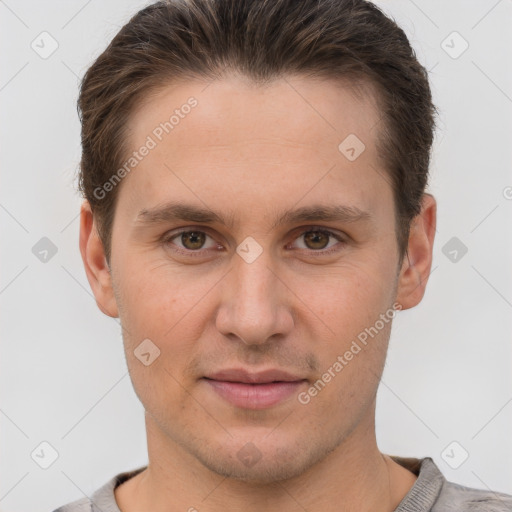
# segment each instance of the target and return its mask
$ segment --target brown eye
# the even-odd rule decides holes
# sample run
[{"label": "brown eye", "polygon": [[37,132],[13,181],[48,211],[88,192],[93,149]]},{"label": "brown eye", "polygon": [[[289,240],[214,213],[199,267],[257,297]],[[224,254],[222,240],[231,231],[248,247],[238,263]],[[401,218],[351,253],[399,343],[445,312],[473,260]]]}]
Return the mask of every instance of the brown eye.
[{"label": "brown eye", "polygon": [[192,250],[196,250],[201,249],[204,243],[206,238],[205,233],[197,231],[190,231],[181,233],[181,242],[186,249]]},{"label": "brown eye", "polygon": [[328,230],[319,228],[310,228],[309,230],[303,231],[296,240],[296,248],[309,253],[308,255],[321,257],[333,253],[340,251],[346,244],[344,236]]},{"label": "brown eye", "polygon": [[200,230],[190,229],[186,230],[184,229],[178,232],[170,233],[165,234],[162,238],[162,244],[168,249],[177,254],[188,257],[196,257],[201,258],[205,257],[207,253],[219,249],[219,246],[213,238],[205,232]]},{"label": "brown eye", "polygon": [[333,236],[328,233],[321,231],[309,231],[304,234],[304,239],[306,244],[308,248],[316,250],[320,250],[325,248],[329,244],[329,239]]}]

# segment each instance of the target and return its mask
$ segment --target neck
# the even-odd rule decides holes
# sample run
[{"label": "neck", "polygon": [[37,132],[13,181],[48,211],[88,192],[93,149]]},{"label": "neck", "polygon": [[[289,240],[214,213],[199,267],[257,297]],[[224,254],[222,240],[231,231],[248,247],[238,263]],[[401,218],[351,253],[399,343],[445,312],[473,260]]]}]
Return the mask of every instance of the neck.
[{"label": "neck", "polygon": [[166,436],[152,419],[146,414],[149,463],[147,469],[114,490],[116,500],[122,512],[130,512],[138,510],[151,510],[155,512],[184,511],[234,512],[242,509],[248,512],[265,510],[271,512],[290,512],[302,509],[310,511],[335,512],[393,512],[414,483],[417,477],[379,451],[375,442],[374,410],[366,421],[362,421],[340,445],[319,462],[309,468],[297,477],[268,484],[261,484],[227,478],[214,473],[198,462],[196,458]]}]

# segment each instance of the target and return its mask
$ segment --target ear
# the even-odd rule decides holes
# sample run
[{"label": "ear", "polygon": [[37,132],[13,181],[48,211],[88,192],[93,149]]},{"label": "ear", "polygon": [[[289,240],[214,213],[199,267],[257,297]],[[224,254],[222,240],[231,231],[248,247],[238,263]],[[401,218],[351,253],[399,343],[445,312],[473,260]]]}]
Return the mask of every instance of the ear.
[{"label": "ear", "polygon": [[421,211],[411,222],[407,253],[404,257],[398,279],[397,302],[401,304],[404,310],[414,307],[422,300],[430,273],[434,240],[436,228],[436,213],[437,207],[435,198],[430,194],[423,194]]},{"label": "ear", "polygon": [[107,264],[103,245],[99,237],[95,220],[90,205],[88,201],[84,201],[81,207],[80,216],[80,231],[79,244],[83,262],[88,280],[96,300],[97,305],[102,312],[108,316],[113,317],[118,317],[118,310],[113,289],[110,270]]}]

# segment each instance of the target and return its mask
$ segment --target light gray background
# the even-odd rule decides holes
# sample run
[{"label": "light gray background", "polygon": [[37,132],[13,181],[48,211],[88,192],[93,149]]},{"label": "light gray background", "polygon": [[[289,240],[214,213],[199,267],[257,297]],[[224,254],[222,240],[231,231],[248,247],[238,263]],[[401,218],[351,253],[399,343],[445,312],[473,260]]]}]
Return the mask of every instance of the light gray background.
[{"label": "light gray background", "polygon": [[[1,67],[0,71],[1,159],[0,215],[1,235],[0,309],[2,316],[2,340],[0,414],[1,434],[0,510],[44,512],[92,492],[117,473],[143,465],[147,460],[142,406],[136,398],[126,369],[118,321],[104,316],[97,308],[84,272],[78,246],[80,196],[75,191],[74,177],[80,155],[79,121],[75,110],[79,77],[120,28],[145,2],[134,0],[50,0],[44,1],[0,0]],[[400,313],[394,324],[388,360],[379,393],[377,424],[378,441],[382,452],[406,456],[432,456],[448,479],[469,486],[512,493],[512,326],[512,199],[511,151],[512,119],[512,0],[449,1],[404,0],[378,3],[405,29],[422,63],[430,70],[434,99],[441,112],[432,165],[431,191],[438,199],[438,222],[432,273],[425,298],[417,308]],[[44,60],[30,46],[43,30],[49,32],[60,47]],[[449,55],[441,44],[455,30],[469,43],[469,48],[456,59]],[[48,469],[42,469],[30,456],[34,450],[41,455],[42,441],[50,443],[60,455]],[[44,264],[31,251],[42,237],[48,237],[59,251]],[[455,236],[468,248],[468,253],[453,263],[442,249]],[[451,53],[460,51],[462,41],[451,36],[444,45],[452,46]],[[460,459],[464,449],[470,456],[457,470],[448,465]],[[43,447],[42,461],[51,452]],[[460,443],[444,452],[453,441]]]}]

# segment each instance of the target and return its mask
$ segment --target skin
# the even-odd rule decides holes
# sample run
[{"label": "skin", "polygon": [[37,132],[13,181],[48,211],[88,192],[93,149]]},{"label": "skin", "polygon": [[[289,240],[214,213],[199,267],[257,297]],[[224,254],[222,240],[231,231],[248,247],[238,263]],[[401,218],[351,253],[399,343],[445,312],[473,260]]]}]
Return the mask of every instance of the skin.
[{"label": "skin", "polygon": [[[121,512],[150,511],[259,511],[393,511],[413,485],[417,477],[378,450],[375,434],[375,399],[390,336],[391,321],[307,404],[300,403],[296,393],[277,405],[259,411],[236,407],[217,395],[201,377],[210,372],[228,368],[283,369],[307,379],[300,391],[307,391],[350,347],[353,340],[397,303],[405,310],[421,302],[430,273],[436,220],[436,201],[425,193],[421,213],[412,222],[407,255],[399,266],[392,191],[374,145],[380,117],[371,95],[355,95],[351,88],[332,81],[300,77],[281,78],[265,86],[256,86],[240,76],[229,75],[208,85],[200,80],[170,85],[150,96],[131,116],[127,139],[131,148],[139,148],[156,126],[194,95],[199,104],[123,179],[113,224],[112,257],[109,269],[88,201],[81,208],[80,248],[87,276],[101,312],[121,320],[126,358],[133,386],[145,409],[149,468],[114,490]],[[141,226],[135,221],[140,210],[160,205],[172,199],[211,209],[226,217],[233,213],[234,226],[177,221]],[[370,222],[311,221],[271,227],[280,212],[314,204],[355,206],[372,214]],[[337,148],[350,132],[363,141],[367,149],[352,163]],[[160,349],[160,356],[147,367],[134,356],[134,350],[147,337]],[[248,264],[235,250],[250,235],[263,248],[260,257]],[[162,242],[162,235],[175,234],[179,227],[206,233],[204,244],[196,246],[179,237]],[[343,243],[332,237],[309,243],[305,234],[316,226],[346,237]],[[236,454],[250,442],[262,457],[252,465],[245,464]],[[333,246],[338,250],[328,255],[317,255]]]}]

